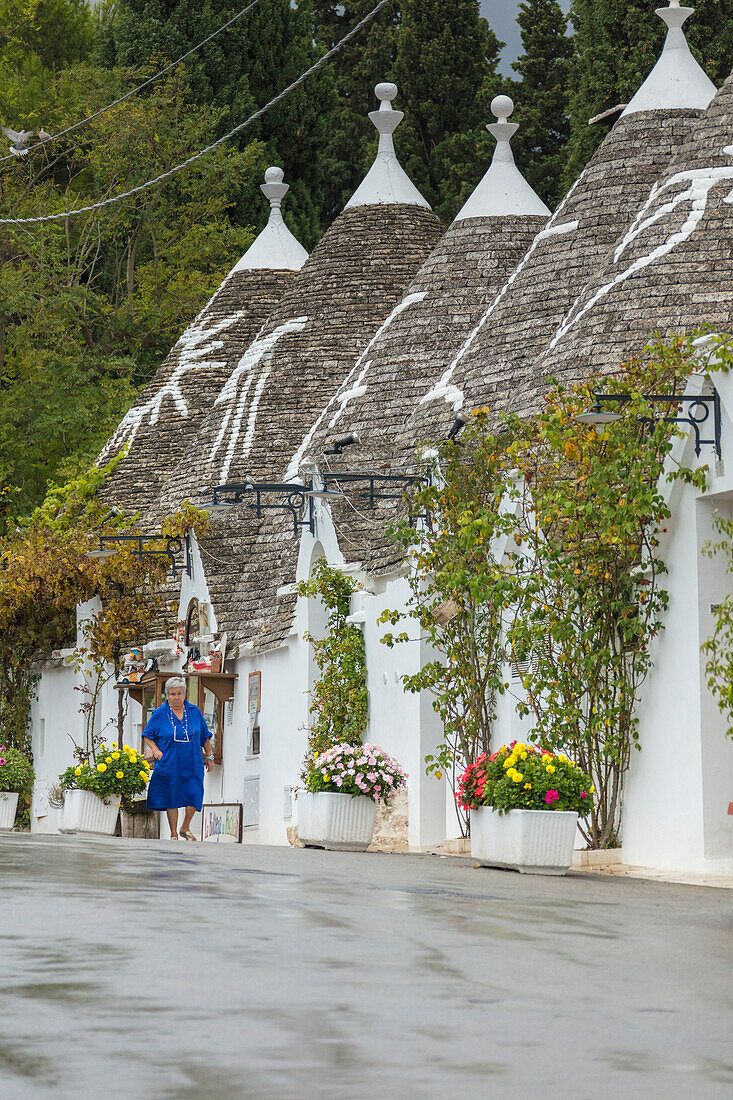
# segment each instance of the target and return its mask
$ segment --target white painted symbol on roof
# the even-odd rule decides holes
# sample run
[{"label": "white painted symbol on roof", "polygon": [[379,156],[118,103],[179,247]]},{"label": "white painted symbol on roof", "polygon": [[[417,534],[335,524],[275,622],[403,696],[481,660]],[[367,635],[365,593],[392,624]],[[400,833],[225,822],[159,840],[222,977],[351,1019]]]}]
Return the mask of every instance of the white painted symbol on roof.
[{"label": "white painted symbol on roof", "polygon": [[[680,206],[685,215],[681,225],[673,230],[662,243],[636,259],[597,290],[582,308],[578,309],[578,299],[548,345],[548,352],[606,295],[633,275],[666,255],[690,238],[702,220],[708,205],[711,190],[720,181],[733,179],[733,166],[719,166],[679,172],[661,183],[656,183],[616,250],[613,261],[616,266],[632,244],[660,220],[675,213]],[[724,155],[733,156],[733,144],[723,148]],[[733,203],[733,190],[723,199],[727,203]],[[670,190],[681,185],[681,189],[670,197]]]},{"label": "white painted symbol on roof", "polygon": [[255,385],[253,398],[247,416],[247,427],[241,452],[242,458],[249,455],[253,441],[257,414],[263,391],[271,370],[269,359],[275,347],[282,338],[289,334],[301,331],[310,318],[303,316],[287,321],[265,336],[258,336],[247,349],[216,399],[215,406],[230,405],[222,417],[222,425],[210,452],[208,462],[213,462],[228,433],[227,447],[219,476],[222,482],[226,481],[239,439],[242,425],[247,409],[247,401],[257,369],[261,368],[262,372]]},{"label": "white painted symbol on roof", "polygon": [[[413,305],[423,301],[428,292],[416,292],[405,296],[392,311],[369,342],[349,373],[307,433],[298,449],[291,459],[284,477],[286,482],[297,478],[300,464],[317,430],[334,405],[339,402],[340,407],[333,415],[328,427],[333,428],[349,403],[366,392],[367,386],[364,380],[372,364],[372,360],[367,358],[373,347],[384,333],[403,312]],[[358,368],[362,368],[353,386],[349,386]]]},{"label": "white painted symbol on roof", "polygon": [[432,401],[441,399],[452,405],[455,412],[461,408],[464,400],[463,391],[451,382],[456,369],[470,349],[474,341],[490,319],[495,310],[521,272],[540,243],[549,238],[570,233],[577,230],[579,223],[577,219],[555,225],[552,221],[537,234],[528,250],[507,281],[486,310],[477,325],[468,336],[454,358],[437,383],[425,394],[420,399],[419,404],[423,405]]},{"label": "white painted symbol on roof", "polygon": [[[204,360],[203,356],[208,355],[224,346],[224,341],[212,339],[244,316],[244,311],[237,311],[214,325],[208,325],[198,317],[179,339],[173,350],[178,353],[173,370],[160,388],[142,403],[134,405],[124,417],[100,454],[98,461],[104,461],[108,455],[126,443],[133,444],[139,430],[146,418],[151,427],[158,422],[164,401],[170,400],[181,418],[186,419],[190,414],[181,387],[182,378],[194,369],[226,367],[226,361]],[[214,299],[205,308],[210,309]]]}]

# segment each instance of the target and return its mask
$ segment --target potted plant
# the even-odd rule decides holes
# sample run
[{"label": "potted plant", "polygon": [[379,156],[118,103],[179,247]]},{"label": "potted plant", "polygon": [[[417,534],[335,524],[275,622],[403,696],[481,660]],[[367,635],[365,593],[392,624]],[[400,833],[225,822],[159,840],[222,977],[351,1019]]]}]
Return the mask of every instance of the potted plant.
[{"label": "potted plant", "polygon": [[0,830],[11,830],[14,826],[19,798],[21,794],[29,801],[32,792],[34,780],[34,770],[28,758],[21,752],[9,746],[0,745]]},{"label": "potted plant", "polygon": [[585,816],[592,809],[594,788],[588,776],[562,753],[556,754],[528,743],[514,742],[489,756],[485,753],[463,773],[456,797],[464,809],[471,812],[471,857],[483,865],[510,868],[526,873],[562,875],[570,868],[579,814]]},{"label": "potted plant", "polygon": [[93,756],[80,758],[78,763],[69,767],[59,777],[59,784],[64,793],[64,802],[59,823],[60,832],[81,832],[105,835],[114,835],[120,805],[130,805],[134,796],[144,791],[149,780],[149,765],[142,755],[126,744],[122,750],[109,748],[103,742]]},{"label": "potted plant", "polygon": [[365,851],[371,842],[374,828],[377,800],[388,801],[392,793],[404,785],[407,777],[401,767],[382,749],[369,744],[339,744],[318,756],[305,774],[305,790],[299,793],[297,799],[299,838],[305,846],[318,847],[334,850]]}]

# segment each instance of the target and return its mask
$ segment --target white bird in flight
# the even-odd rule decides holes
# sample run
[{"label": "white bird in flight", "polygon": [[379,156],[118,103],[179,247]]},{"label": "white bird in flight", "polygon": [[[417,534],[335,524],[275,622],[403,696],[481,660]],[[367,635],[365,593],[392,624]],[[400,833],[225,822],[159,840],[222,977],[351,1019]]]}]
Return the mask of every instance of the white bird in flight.
[{"label": "white bird in flight", "polygon": [[0,127],[5,135],[11,142],[10,150],[12,154],[18,157],[28,156],[28,150],[26,146],[29,140],[35,135],[35,131],[23,131],[17,132],[3,125]]}]

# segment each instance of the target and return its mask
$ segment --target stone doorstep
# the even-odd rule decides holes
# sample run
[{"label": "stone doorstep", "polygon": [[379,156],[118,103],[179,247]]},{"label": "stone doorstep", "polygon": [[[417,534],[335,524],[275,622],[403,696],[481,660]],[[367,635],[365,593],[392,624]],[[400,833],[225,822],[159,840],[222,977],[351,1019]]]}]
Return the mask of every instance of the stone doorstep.
[{"label": "stone doorstep", "polygon": [[576,850],[573,852],[572,869],[591,870],[601,867],[621,865],[622,861],[621,848],[600,850]]}]

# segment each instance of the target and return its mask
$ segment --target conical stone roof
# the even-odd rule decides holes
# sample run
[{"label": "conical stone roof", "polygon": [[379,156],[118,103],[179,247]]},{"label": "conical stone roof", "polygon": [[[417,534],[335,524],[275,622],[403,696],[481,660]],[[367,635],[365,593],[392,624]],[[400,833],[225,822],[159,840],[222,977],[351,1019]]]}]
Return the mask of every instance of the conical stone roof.
[{"label": "conical stone roof", "polygon": [[517,411],[529,411],[544,391],[546,378],[553,375],[566,382],[580,381],[598,370],[612,372],[631,354],[640,351],[655,331],[664,335],[689,331],[705,322],[726,332],[733,328],[733,73],[727,80],[666,171],[648,191],[626,230],[558,327],[538,364],[541,373],[538,383],[517,396]]},{"label": "conical stone roof", "polygon": [[[253,477],[257,481],[280,481],[288,460],[318,414],[353,365],[362,347],[400,300],[406,288],[443,233],[443,226],[416,189],[407,189],[396,155],[381,142],[377,159],[383,162],[375,181],[372,172],[357,193],[359,201],[348,205],[324,236],[303,269],[239,361],[201,425],[194,447],[198,463],[180,463],[162,490],[159,501],[160,511],[171,511],[185,498],[200,502],[199,488]],[[217,621],[233,637],[252,634],[263,621],[277,633],[272,610],[277,587],[293,579],[298,546],[289,516],[281,534],[277,534],[277,518],[269,514],[260,524],[245,504],[223,517],[216,517],[216,535],[201,545]],[[396,91],[393,85],[378,85],[380,135],[395,127],[402,116],[388,107]]]},{"label": "conical stone roof", "polygon": [[[708,105],[715,89],[707,82],[688,80],[684,107],[677,82],[663,82],[651,73],[637,101],[641,109],[627,109],[600,146],[581,175],[491,303],[448,367],[436,376],[413,413],[414,431],[428,437],[440,405],[457,410],[465,403],[487,405],[497,412],[508,407],[513,393],[530,380],[537,359],[613,243],[621,236],[632,212],[638,208],[656,180],[688,138],[692,124]],[[671,46],[683,32],[677,27]],[[671,9],[659,9],[664,17]],[[669,35],[664,51],[670,49]]]},{"label": "conical stone roof", "polygon": [[127,446],[128,451],[105,486],[105,499],[131,512],[145,511],[152,506],[166,477],[188,455],[199,426],[234,367],[309,255],[283,223],[280,205],[289,188],[279,167],[268,168],[262,190],[272,206],[268,223],[201,312],[181,336],[152,379],[129,410],[99,456],[98,463],[107,462]]},{"label": "conical stone roof", "polygon": [[[290,458],[284,477],[295,480],[303,459],[313,459],[323,469],[323,453],[333,437],[356,430],[362,442],[343,456],[350,470],[403,469],[414,464],[417,439],[406,428],[407,415],[438,369],[448,364],[551,213],[516,168],[509,143],[518,126],[507,121],[514,105],[507,96],[498,96],[491,105],[499,121],[488,127],[497,142],[491,166],[441,241],[418,272],[401,301],[375,333]],[[383,521],[387,505],[366,516],[344,504],[333,504],[334,519],[346,536],[342,552],[373,570],[388,567],[399,552],[384,536]],[[445,435],[453,417],[445,410]],[[329,459],[330,466],[338,466],[337,460]]]}]

